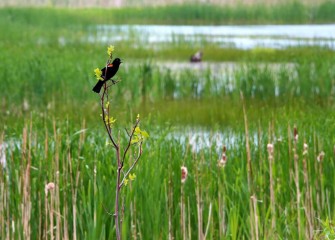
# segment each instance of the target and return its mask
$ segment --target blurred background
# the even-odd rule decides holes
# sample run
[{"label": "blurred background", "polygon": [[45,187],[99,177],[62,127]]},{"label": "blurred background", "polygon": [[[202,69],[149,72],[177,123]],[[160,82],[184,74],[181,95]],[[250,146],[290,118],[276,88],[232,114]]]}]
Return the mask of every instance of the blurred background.
[{"label": "blurred background", "polygon": [[[221,0],[223,1],[215,0],[160,0],[156,1],[148,0],[142,0],[138,1],[132,0],[116,0],[112,1],[100,0],[93,1],[89,0],[82,0],[78,1],[70,0],[41,0],[37,1],[11,0],[5,0],[1,3],[3,7],[4,6],[48,6],[79,7],[119,7],[140,6],[144,6],[180,4],[186,4],[184,3],[193,4],[204,4],[227,5],[234,5],[238,4],[245,5],[251,4],[250,5],[258,4],[261,5],[265,4],[266,5],[279,4],[283,1],[275,0],[267,0],[269,1],[261,0],[242,0],[237,2],[232,0]],[[301,0],[305,4],[317,5],[326,1],[320,0],[315,1],[309,0]]]},{"label": "blurred background", "polygon": [[[122,80],[111,88],[110,96],[112,116],[117,119],[114,132],[121,132],[121,142],[125,140],[124,127],[130,127],[139,112],[141,119],[141,128],[149,132],[150,138],[146,143],[143,158],[136,169],[137,178],[124,192],[125,211],[123,233],[125,239],[305,239],[322,238],[333,229],[335,192],[333,171],[335,162],[334,148],[335,54],[335,2],[331,0],[244,1],[120,0],[79,0],[1,0],[0,5],[0,131],[0,200],[0,239],[32,238],[93,239],[115,239],[114,219],[105,212],[113,209],[115,166],[114,151],[106,145],[107,138],[100,115],[100,96],[91,90],[97,82],[93,71],[106,65],[108,45],[115,45],[114,57],[121,57],[122,63],[115,79]],[[185,184],[180,183],[180,166],[188,167],[189,177]],[[55,182],[54,199],[45,193],[45,184]]]}]

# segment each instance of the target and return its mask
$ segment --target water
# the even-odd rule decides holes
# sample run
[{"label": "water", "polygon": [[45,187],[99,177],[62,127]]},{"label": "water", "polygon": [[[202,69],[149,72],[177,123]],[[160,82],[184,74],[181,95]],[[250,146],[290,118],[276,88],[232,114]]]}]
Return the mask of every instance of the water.
[{"label": "water", "polygon": [[[226,129],[222,131],[209,131],[204,129],[198,128],[193,128],[188,127],[181,129],[177,129],[169,133],[166,137],[168,140],[172,140],[176,141],[186,148],[189,147],[192,152],[199,152],[203,150],[211,150],[218,155],[218,160],[221,155],[223,147],[224,146],[228,149],[236,149],[242,146],[242,150],[244,149],[245,143],[244,144],[245,139],[244,132],[235,132],[232,130]],[[258,135],[254,132],[249,134],[249,139],[256,148],[260,144]],[[276,136],[273,143],[282,142],[282,136]]]},{"label": "water", "polygon": [[89,42],[102,42],[107,43],[121,41],[131,41],[135,45],[151,47],[155,44],[168,43],[188,42],[197,43],[215,43],[222,47],[232,47],[240,49],[251,49],[259,47],[279,49],[295,46],[321,46],[335,49],[335,24],[328,24],[324,25],[266,25],[232,26],[186,26],[164,25],[99,25],[94,29],[88,38]]},{"label": "water", "polygon": [[6,144],[4,143],[0,143],[0,165],[1,165],[3,169],[5,169],[7,164],[6,157],[6,151],[5,153]]}]

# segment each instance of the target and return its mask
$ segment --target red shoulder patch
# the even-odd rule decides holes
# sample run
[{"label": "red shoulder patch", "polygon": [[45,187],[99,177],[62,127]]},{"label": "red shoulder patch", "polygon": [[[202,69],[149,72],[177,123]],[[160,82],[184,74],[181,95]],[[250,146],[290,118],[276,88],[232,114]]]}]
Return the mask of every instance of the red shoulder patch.
[{"label": "red shoulder patch", "polygon": [[113,64],[108,64],[108,67],[113,67]]}]

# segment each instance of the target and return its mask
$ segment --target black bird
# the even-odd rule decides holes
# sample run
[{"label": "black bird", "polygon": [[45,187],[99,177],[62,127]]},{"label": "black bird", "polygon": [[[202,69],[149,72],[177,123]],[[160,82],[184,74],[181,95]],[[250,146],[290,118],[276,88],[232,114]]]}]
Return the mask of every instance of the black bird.
[{"label": "black bird", "polygon": [[101,68],[102,73],[101,78],[102,76],[103,80],[99,80],[92,90],[97,93],[99,93],[104,83],[113,77],[117,72],[121,63],[121,62],[120,58],[115,58],[112,63],[108,64],[107,67],[107,72],[104,71],[106,71],[106,67],[105,66],[102,70]]}]

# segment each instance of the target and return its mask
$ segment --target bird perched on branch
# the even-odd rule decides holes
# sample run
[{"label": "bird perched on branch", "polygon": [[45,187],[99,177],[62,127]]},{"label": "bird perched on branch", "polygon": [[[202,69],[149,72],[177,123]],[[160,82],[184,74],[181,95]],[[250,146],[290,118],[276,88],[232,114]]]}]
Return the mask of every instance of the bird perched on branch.
[{"label": "bird perched on branch", "polygon": [[[104,83],[112,78],[117,72],[121,63],[121,62],[120,58],[115,58],[111,64],[110,62],[107,66],[107,72],[105,66],[102,70],[101,68],[101,74],[100,79],[97,83],[92,90],[97,93],[99,93]],[[113,83],[115,82],[112,79]],[[99,70],[98,68],[97,70]]]}]

